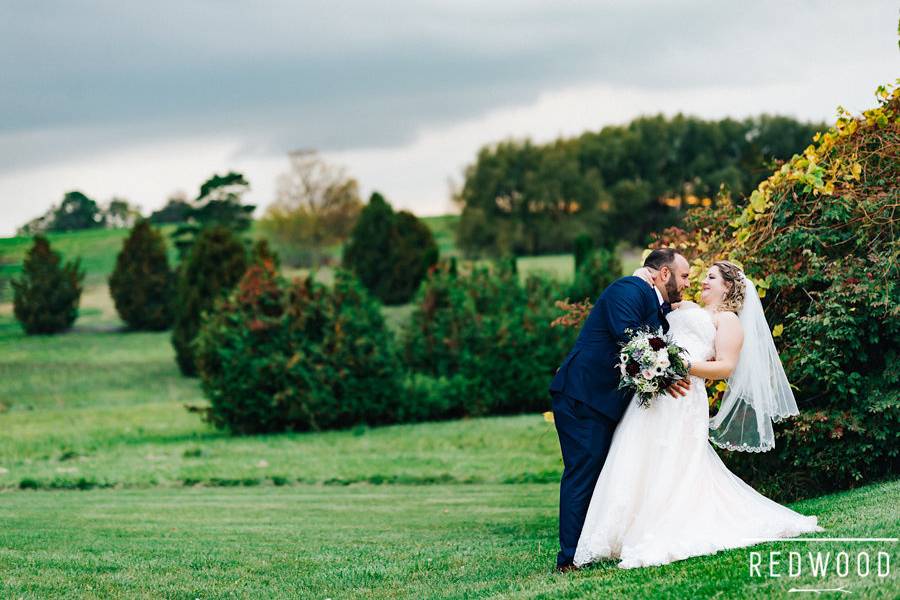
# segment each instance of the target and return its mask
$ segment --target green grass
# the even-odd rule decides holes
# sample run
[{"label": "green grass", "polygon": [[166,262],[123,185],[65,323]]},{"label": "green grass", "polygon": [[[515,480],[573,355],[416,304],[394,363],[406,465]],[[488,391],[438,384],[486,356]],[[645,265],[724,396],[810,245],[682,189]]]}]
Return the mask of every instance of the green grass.
[{"label": "green grass", "polygon": [[[124,240],[130,234],[128,229],[96,229],[82,231],[59,233],[51,233],[47,235],[53,249],[61,253],[66,261],[80,256],[82,265],[86,272],[85,285],[90,286],[104,284],[114,268],[116,259]],[[27,237],[0,238],[0,255],[11,264],[0,265],[0,275],[17,275],[21,270],[21,264],[25,254],[32,244],[32,238]],[[177,254],[173,246],[169,243],[170,262],[174,263]],[[170,225],[162,228],[165,236],[172,231],[174,227]]]},{"label": "green grass", "polygon": [[0,416],[0,489],[99,487],[167,487],[187,485],[276,485],[313,483],[340,485],[358,482],[426,484],[435,483],[478,483],[557,482],[562,468],[555,431],[540,415],[490,418],[328,432],[232,437],[207,425],[177,402],[161,402],[126,406],[10,412]]},{"label": "green grass", "polygon": [[[316,434],[306,433],[232,438],[208,425],[183,406],[205,404],[198,381],[180,376],[167,333],[124,333],[116,331],[80,331],[54,336],[25,336],[7,314],[0,317],[0,490],[20,487],[175,486],[200,482],[208,485],[296,483],[404,482],[408,483],[461,482],[548,481],[557,480],[561,466],[552,427],[538,415],[376,428]],[[97,308],[96,323],[114,323],[110,305]]]},{"label": "green grass", "polygon": [[[557,485],[562,466],[554,428],[538,414],[327,432],[235,437],[214,429],[184,407],[205,403],[198,382],[179,375],[167,333],[123,333],[99,271],[112,268],[107,238],[115,231],[75,234],[67,249],[95,253],[85,262],[96,272],[82,299],[82,312],[72,332],[54,336],[25,336],[12,318],[9,303],[0,308],[0,598],[141,597],[387,598],[788,597],[789,587],[848,587],[857,597],[894,598],[900,593],[896,578],[749,579],[747,549],[692,559],[663,567],[622,572],[612,562],[562,577],[551,573],[556,546]],[[799,511],[819,516],[828,536],[889,537],[899,533],[900,480],[797,503]],[[564,278],[571,256],[520,258],[520,273],[540,271]],[[763,545],[764,549],[828,551],[832,546],[789,541]],[[389,326],[396,331],[412,310],[409,305],[384,309]]]},{"label": "green grass", "polygon": [[440,216],[419,217],[430,229],[440,252],[441,256],[459,256],[460,252],[456,245],[456,229],[460,219],[459,215],[444,215]]},{"label": "green grass", "polygon": [[529,275],[541,275],[558,280],[571,280],[574,275],[574,256],[571,254],[563,254],[559,255],[550,255],[527,257],[519,257],[517,260],[517,271],[519,272],[520,278],[524,280]]},{"label": "green grass", "polygon": [[[82,330],[59,336],[25,337],[7,315],[0,317],[0,395],[7,404],[0,423],[0,597],[278,597],[389,598],[724,597],[771,597],[806,582],[825,587],[847,582],[774,579],[749,580],[746,550],[696,558],[657,569],[622,571],[609,562],[569,576],[552,575],[560,458],[554,429],[537,414],[332,432],[233,437],[209,427],[182,404],[203,402],[197,382],[178,376],[167,335]],[[896,536],[898,481],[797,504],[798,510],[819,515],[829,535]],[[896,597],[897,582],[872,579],[849,582],[864,597]],[[98,301],[91,318],[99,325],[112,323],[109,304]],[[765,547],[795,549],[789,541]]]},{"label": "green grass", "polygon": [[[551,573],[556,547],[556,485],[486,485],[380,486],[150,490],[99,490],[83,492],[16,492],[0,497],[0,593],[3,597],[352,598],[787,598],[791,587],[846,588],[859,598],[895,598],[900,591],[895,573],[888,579],[831,576],[824,578],[750,578],[748,549],[739,549],[653,568],[621,570],[611,560],[566,576]],[[799,503],[794,508],[819,516],[829,536],[897,535],[896,504],[900,483],[892,482]],[[835,544],[784,541],[756,546],[760,551],[837,551]],[[898,558],[892,544],[853,544],[851,550],[888,551]]]}]

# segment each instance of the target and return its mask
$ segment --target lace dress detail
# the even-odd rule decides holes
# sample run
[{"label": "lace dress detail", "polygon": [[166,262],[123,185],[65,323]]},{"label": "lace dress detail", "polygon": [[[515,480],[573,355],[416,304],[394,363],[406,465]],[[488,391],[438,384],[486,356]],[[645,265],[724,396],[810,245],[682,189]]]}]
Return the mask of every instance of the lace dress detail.
[{"label": "lace dress detail", "polygon": [[[709,408],[703,378],[692,377],[690,390],[685,397],[658,396],[648,408],[641,408],[635,401],[631,402],[615,432],[607,459],[596,485],[573,562],[579,566],[602,559],[619,559],[619,566],[625,568],[664,564],[693,556],[715,553],[720,550],[748,546],[761,538],[792,537],[806,532],[821,531],[816,517],[807,517],[780,505],[760,494],[728,470],[708,441]],[[714,357],[715,328],[710,312],[693,307],[673,311],[668,317],[670,332],[677,343],[686,349],[693,361],[708,360]]]}]

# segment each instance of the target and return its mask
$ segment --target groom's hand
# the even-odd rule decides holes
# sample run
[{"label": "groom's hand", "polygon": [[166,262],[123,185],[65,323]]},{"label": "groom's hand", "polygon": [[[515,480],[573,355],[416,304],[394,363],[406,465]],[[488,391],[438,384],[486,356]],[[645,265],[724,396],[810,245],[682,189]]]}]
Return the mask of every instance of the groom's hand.
[{"label": "groom's hand", "polygon": [[650,269],[646,267],[642,267],[634,271],[633,275],[642,279],[651,286],[655,286],[655,276],[654,272]]},{"label": "groom's hand", "polygon": [[667,391],[670,395],[674,397],[679,396],[685,396],[687,392],[690,388],[690,383],[689,379],[683,379],[677,381],[668,388]]}]

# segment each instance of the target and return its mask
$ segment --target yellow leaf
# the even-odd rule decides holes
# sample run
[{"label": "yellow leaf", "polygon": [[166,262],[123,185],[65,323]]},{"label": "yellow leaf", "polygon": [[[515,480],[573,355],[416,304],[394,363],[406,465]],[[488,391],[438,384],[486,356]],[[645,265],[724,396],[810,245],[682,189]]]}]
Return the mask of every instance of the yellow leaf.
[{"label": "yellow leaf", "polygon": [[756,190],[751,193],[750,201],[750,205],[755,211],[760,212],[764,210],[766,202],[765,197],[760,191]]},{"label": "yellow leaf", "polygon": [[757,290],[759,298],[765,298],[767,292],[765,288],[761,288]]},{"label": "yellow leaf", "polygon": [[715,387],[715,391],[723,392],[727,390],[727,383],[724,381],[720,381]]},{"label": "yellow leaf", "polygon": [[772,333],[773,337],[778,337],[782,335],[784,328],[785,327],[781,324],[777,324],[773,329]]},{"label": "yellow leaf", "polygon": [[543,413],[543,417],[546,422],[551,423],[555,423],[554,416],[551,410]]}]

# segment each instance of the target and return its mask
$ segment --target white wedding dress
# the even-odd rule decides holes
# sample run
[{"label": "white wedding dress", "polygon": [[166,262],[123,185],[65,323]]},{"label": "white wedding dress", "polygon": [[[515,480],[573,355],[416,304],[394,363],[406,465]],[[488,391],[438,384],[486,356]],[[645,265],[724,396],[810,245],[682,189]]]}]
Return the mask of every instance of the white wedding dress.
[{"label": "white wedding dress", "polygon": [[[685,397],[658,396],[647,409],[632,400],[615,432],[607,459],[596,484],[574,558],[576,567],[604,559],[620,559],[618,567],[629,568],[664,564],[689,557],[714,553],[720,550],[752,545],[762,538],[792,537],[806,532],[823,531],[817,524],[817,518],[801,515],[761,495],[728,470],[708,441],[709,407],[703,380],[692,376],[690,389]],[[687,350],[693,360],[710,360],[714,355],[715,327],[710,313],[698,306],[676,310],[669,314],[670,332],[678,344]]]}]

